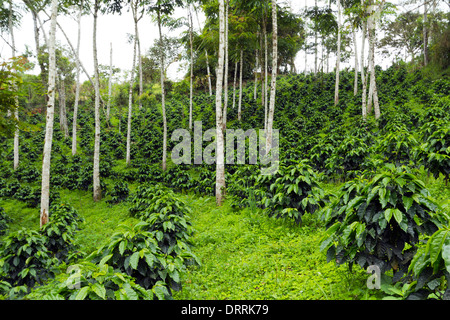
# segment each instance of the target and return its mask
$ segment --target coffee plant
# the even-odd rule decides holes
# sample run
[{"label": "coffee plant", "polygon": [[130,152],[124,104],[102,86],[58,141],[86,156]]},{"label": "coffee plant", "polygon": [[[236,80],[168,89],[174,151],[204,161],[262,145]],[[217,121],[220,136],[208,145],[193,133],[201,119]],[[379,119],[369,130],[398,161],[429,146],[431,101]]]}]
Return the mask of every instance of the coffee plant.
[{"label": "coffee plant", "polygon": [[181,275],[185,270],[183,254],[172,256],[163,253],[159,247],[157,241],[151,232],[147,231],[148,227],[148,223],[141,221],[133,226],[121,225],[122,231],[115,233],[108,244],[99,248],[91,257],[93,262],[108,263],[115,269],[127,274],[135,279],[136,283],[147,289],[151,288],[158,283],[164,283],[167,287],[176,291],[181,290]]},{"label": "coffee plant", "polygon": [[327,261],[334,260],[339,264],[347,262],[351,267],[355,262],[363,268],[372,265],[378,265],[383,272],[393,268],[397,280],[405,273],[417,249],[420,234],[433,234],[445,220],[439,212],[439,208],[422,181],[418,180],[406,167],[397,167],[393,166],[385,166],[384,171],[369,180],[361,177],[348,182],[341,188],[338,194],[324,211],[324,217],[327,229],[325,240],[321,243],[321,249],[327,251]]},{"label": "coffee plant", "polygon": [[286,168],[279,168],[279,176],[266,192],[265,196],[261,199],[261,203],[270,216],[274,216],[277,218],[285,218],[294,220],[297,224],[302,222],[302,216],[307,213],[313,214],[320,207],[320,197],[323,196],[323,191],[319,186],[317,182],[317,176],[310,166],[304,163],[290,166]]},{"label": "coffee plant", "polygon": [[150,300],[155,299],[164,300],[169,294],[163,282],[158,282],[150,289],[145,289],[136,283],[134,278],[125,273],[119,272],[109,265],[103,262],[96,264],[86,261],[80,261],[79,263],[69,266],[66,271],[57,275],[54,280],[43,286],[38,287],[25,297],[28,299],[49,300]]},{"label": "coffee plant", "polygon": [[45,237],[38,232],[33,230],[22,229],[15,232],[9,233],[2,241],[0,248],[0,280],[8,282],[12,286],[23,286],[32,287],[36,284],[41,284],[54,274],[53,266],[57,265],[57,261],[47,249]]},{"label": "coffee plant", "polygon": [[128,198],[130,191],[128,187],[128,183],[124,181],[116,181],[111,191],[108,191],[107,194],[111,196],[111,199],[110,199],[106,201],[110,204],[116,204],[124,201]]}]

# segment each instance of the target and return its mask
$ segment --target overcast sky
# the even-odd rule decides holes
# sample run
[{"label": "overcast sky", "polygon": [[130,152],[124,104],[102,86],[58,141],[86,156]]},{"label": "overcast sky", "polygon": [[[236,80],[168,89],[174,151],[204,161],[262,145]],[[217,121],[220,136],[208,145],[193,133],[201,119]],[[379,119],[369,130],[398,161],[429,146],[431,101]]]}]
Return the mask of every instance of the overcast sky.
[{"label": "overcast sky", "polygon": [[[98,46],[98,60],[100,64],[109,65],[110,55],[110,42],[113,47],[113,65],[123,70],[131,70],[133,46],[127,42],[127,34],[134,34],[134,26],[131,12],[124,11],[121,15],[99,15],[98,20],[97,40]],[[92,16],[83,16],[81,28],[82,38],[80,52],[81,61],[90,74],[93,74],[93,52],[92,48],[93,20]],[[15,29],[15,40],[18,53],[24,53],[26,44],[34,53],[35,49],[34,30],[31,14],[25,14],[22,19],[20,27]],[[158,28],[149,16],[144,16],[139,23],[139,29],[142,53],[146,52],[158,36]],[[77,25],[75,17],[60,16],[58,20],[75,48],[77,40]],[[168,71],[168,76],[173,80],[179,79],[184,75],[186,70],[181,66],[173,64]],[[11,48],[0,38],[0,60],[8,59],[11,55]],[[295,61],[297,71],[302,72],[305,68],[305,59],[304,52],[300,50]],[[294,0],[290,1],[293,13],[299,13],[304,7],[304,1]],[[64,45],[68,45],[61,31],[57,28],[57,41]],[[379,54],[375,62],[384,67],[391,63],[383,59]],[[314,67],[313,55],[308,55],[307,67],[310,71]],[[177,9],[173,16],[186,16],[186,9]],[[341,63],[342,68],[353,65],[353,56],[348,63]],[[51,23],[47,20],[45,27],[47,35]],[[333,57],[330,61],[330,71],[335,61]],[[46,21],[47,17],[41,13],[41,21]],[[3,38],[9,40],[7,32],[2,34]],[[194,22],[194,28],[198,29],[198,24]],[[22,1],[14,0],[14,2],[22,3]],[[314,1],[308,0],[312,6]],[[41,44],[44,42],[41,34]],[[34,73],[39,71],[37,66]],[[83,75],[83,80],[88,79]]]}]

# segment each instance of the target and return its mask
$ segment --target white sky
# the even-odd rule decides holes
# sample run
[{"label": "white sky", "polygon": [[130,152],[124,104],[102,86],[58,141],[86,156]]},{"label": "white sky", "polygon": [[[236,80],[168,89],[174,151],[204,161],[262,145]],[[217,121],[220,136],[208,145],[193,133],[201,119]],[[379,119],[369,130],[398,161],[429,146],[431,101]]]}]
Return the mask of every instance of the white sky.
[{"label": "white sky", "polygon": [[[123,70],[131,70],[133,46],[127,43],[127,34],[134,34],[134,26],[131,12],[124,11],[121,15],[99,15],[98,20],[97,40],[98,46],[98,60],[100,64],[109,65],[110,55],[110,42],[113,47],[113,65]],[[92,16],[83,16],[81,28],[82,37],[80,51],[80,57],[83,64],[90,74],[93,75],[93,52],[92,48],[93,20]],[[24,14],[20,27],[15,29],[15,36],[16,46],[19,53],[24,52],[26,44],[33,52],[35,51],[34,28],[31,14]],[[139,23],[139,29],[142,53],[146,52],[158,36],[158,26],[152,22],[150,16],[144,16]],[[58,20],[75,48],[77,40],[77,25],[75,18],[60,16]],[[173,80],[179,79],[185,74],[185,70],[179,71],[180,65],[173,64],[168,71],[168,76]],[[8,59],[11,55],[11,48],[0,38],[0,59]],[[298,73],[305,70],[305,58],[304,53],[301,49],[296,58],[295,62]],[[304,8],[305,0],[284,0],[290,2],[293,12],[297,13]],[[376,54],[376,63],[385,67],[391,62],[383,61],[382,56]],[[64,45],[68,44],[62,34],[57,27],[57,40]],[[313,55],[308,55],[307,67],[309,71],[314,67]],[[350,57],[348,63],[341,63],[341,68],[353,67],[354,58]],[[178,17],[187,15],[185,9],[177,9],[174,15]],[[333,54],[330,60],[330,71],[332,70],[335,62]],[[47,20],[45,27],[47,36],[50,24]],[[41,20],[46,21],[47,17],[41,13]],[[315,3],[311,0],[306,0],[310,6]],[[9,35],[4,32],[3,37],[8,40]],[[194,29],[199,27],[194,21]],[[41,44],[45,42],[41,35]],[[82,80],[87,79],[82,73]],[[22,3],[22,1],[14,0],[14,2]],[[357,46],[361,46],[360,39]],[[38,72],[37,65],[34,72]]]}]

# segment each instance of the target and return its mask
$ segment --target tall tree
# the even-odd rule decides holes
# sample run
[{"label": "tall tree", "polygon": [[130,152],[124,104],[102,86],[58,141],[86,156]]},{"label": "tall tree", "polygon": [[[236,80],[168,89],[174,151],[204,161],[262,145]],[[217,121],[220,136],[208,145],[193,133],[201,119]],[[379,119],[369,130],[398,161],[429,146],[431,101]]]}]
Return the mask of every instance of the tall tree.
[{"label": "tall tree", "polygon": [[277,68],[278,56],[278,38],[277,7],[276,0],[272,0],[272,29],[273,27],[272,36],[272,47],[273,51],[272,56],[272,73],[271,84],[270,101],[267,120],[266,137],[266,155],[269,151],[272,146],[273,123],[275,106],[276,92],[276,86],[277,74],[278,66]]},{"label": "tall tree", "polygon": [[337,34],[337,43],[336,64],[336,68],[335,73],[336,71],[335,88],[334,103],[335,107],[338,104],[339,100],[339,79],[340,71],[341,49],[341,7],[340,0],[336,0],[338,9],[337,16],[338,27]]},{"label": "tall tree", "polygon": [[188,17],[189,33],[190,55],[190,91],[189,112],[189,129],[192,130],[193,107],[193,80],[194,76],[193,67],[194,69],[193,62],[194,59],[193,54],[194,56],[193,49],[193,27],[192,16],[191,7],[189,3],[188,8]]},{"label": "tall tree", "polygon": [[427,26],[428,22],[427,16],[428,12],[428,2],[431,0],[424,0],[424,4],[423,23],[423,50],[424,62],[424,66],[427,66],[428,62],[428,30]]},{"label": "tall tree", "polygon": [[[365,47],[366,38],[367,26],[367,20],[363,18],[362,25],[362,33],[361,54],[361,72],[362,94],[362,116],[364,120],[366,119],[367,115],[367,103],[366,99],[367,87],[367,77],[365,74],[365,61],[364,57]],[[365,0],[361,0],[361,6],[363,6]]]},{"label": "tall tree", "polygon": [[81,38],[81,20],[83,9],[84,4],[84,0],[81,0],[78,13],[77,20],[78,31],[77,32],[76,63],[76,88],[74,106],[73,116],[72,129],[72,156],[76,155],[77,151],[77,124],[78,108],[80,92],[81,85],[80,82],[80,69],[81,67],[79,58]]},{"label": "tall tree", "polygon": [[218,206],[222,205],[224,199],[226,186],[225,181],[224,145],[223,109],[222,105],[222,95],[223,75],[225,47],[225,9],[224,0],[219,0],[219,38],[218,61],[216,72],[216,95],[215,99],[216,109],[216,186],[215,190],[216,194],[216,202]]},{"label": "tall tree", "polygon": [[380,117],[380,111],[379,106],[377,89],[376,82],[375,57],[376,30],[376,21],[375,16],[377,13],[376,7],[371,0],[369,0],[369,5],[367,9],[368,15],[367,22],[369,41],[369,58],[370,78],[369,91],[367,103],[367,113],[371,113],[372,103],[374,110],[376,120]]},{"label": "tall tree", "polygon": [[93,13],[93,48],[94,70],[94,78],[95,100],[95,131],[94,148],[93,171],[93,200],[96,202],[101,200],[102,194],[100,182],[100,172],[99,168],[100,164],[100,109],[100,99],[99,76],[98,66],[97,47],[97,22],[98,14],[100,6],[100,0],[95,0],[94,4]]},{"label": "tall tree", "polygon": [[56,72],[55,42],[56,34],[56,22],[58,10],[58,0],[52,0],[51,22],[49,40],[49,69],[48,92],[48,98],[46,120],[46,127],[43,154],[42,179],[41,192],[40,221],[40,228],[47,223],[49,218],[49,204],[50,182],[50,175],[51,153],[52,146],[53,126],[54,114],[55,94]]},{"label": "tall tree", "polygon": [[[11,42],[12,56],[15,57],[16,55],[16,50],[14,34],[13,21],[13,10],[14,12],[12,1],[10,1],[9,14],[8,20],[9,30],[11,38]],[[14,154],[13,167],[15,171],[18,168],[19,164],[19,129],[17,125],[14,135],[14,148],[13,152]],[[18,98],[16,95],[15,100],[16,107],[14,113],[15,122],[18,123],[19,117],[18,107],[19,103]],[[17,91],[17,84],[13,83],[14,91]]]}]

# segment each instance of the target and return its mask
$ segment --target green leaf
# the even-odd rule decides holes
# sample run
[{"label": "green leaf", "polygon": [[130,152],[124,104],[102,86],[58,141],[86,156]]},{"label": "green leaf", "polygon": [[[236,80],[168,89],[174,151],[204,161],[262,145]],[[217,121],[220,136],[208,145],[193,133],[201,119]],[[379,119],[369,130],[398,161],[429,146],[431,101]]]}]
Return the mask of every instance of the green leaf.
[{"label": "green leaf", "polygon": [[108,260],[110,260],[113,255],[114,254],[109,254],[111,255],[108,255],[101,259],[101,260],[99,264],[100,267],[104,265]]},{"label": "green leaf", "polygon": [[136,270],[137,268],[137,267],[139,260],[139,252],[135,252],[130,258],[130,265],[132,269]]},{"label": "green leaf", "polygon": [[406,211],[408,211],[412,205],[414,201],[413,198],[405,196],[402,197],[404,207]]},{"label": "green leaf", "polygon": [[89,293],[90,289],[90,287],[88,286],[81,288],[77,295],[76,294],[75,300],[84,300],[88,293]]},{"label": "green leaf", "polygon": [[439,231],[434,234],[429,240],[429,247],[430,261],[433,266],[435,262],[436,262],[438,258],[444,244],[447,238],[447,233],[448,235],[449,230],[441,230],[439,233]]},{"label": "green leaf", "polygon": [[129,300],[138,300],[138,296],[137,294],[131,287],[128,283],[125,283],[123,287],[124,292],[125,290],[126,295]]},{"label": "green leaf", "polygon": [[393,209],[389,208],[390,209],[386,209],[384,213],[384,216],[387,222],[389,222],[392,217],[393,213]]},{"label": "green leaf", "polygon": [[92,291],[96,293],[100,298],[105,299],[106,294],[106,290],[105,287],[98,283],[94,283],[96,284],[92,285]]},{"label": "green leaf", "polygon": [[124,240],[120,242],[119,247],[119,251],[122,256],[124,252],[127,244],[127,240]]},{"label": "green leaf", "polygon": [[379,191],[380,202],[382,206],[383,209],[386,205],[388,201],[386,198],[386,194],[387,192],[385,188],[380,188]]},{"label": "green leaf", "polygon": [[450,243],[445,245],[442,248],[442,257],[444,261],[447,272],[450,273]]},{"label": "green leaf", "polygon": [[397,209],[393,209],[393,211],[392,209],[393,215],[398,224],[400,224],[402,220],[402,216],[403,216],[401,211]]}]

